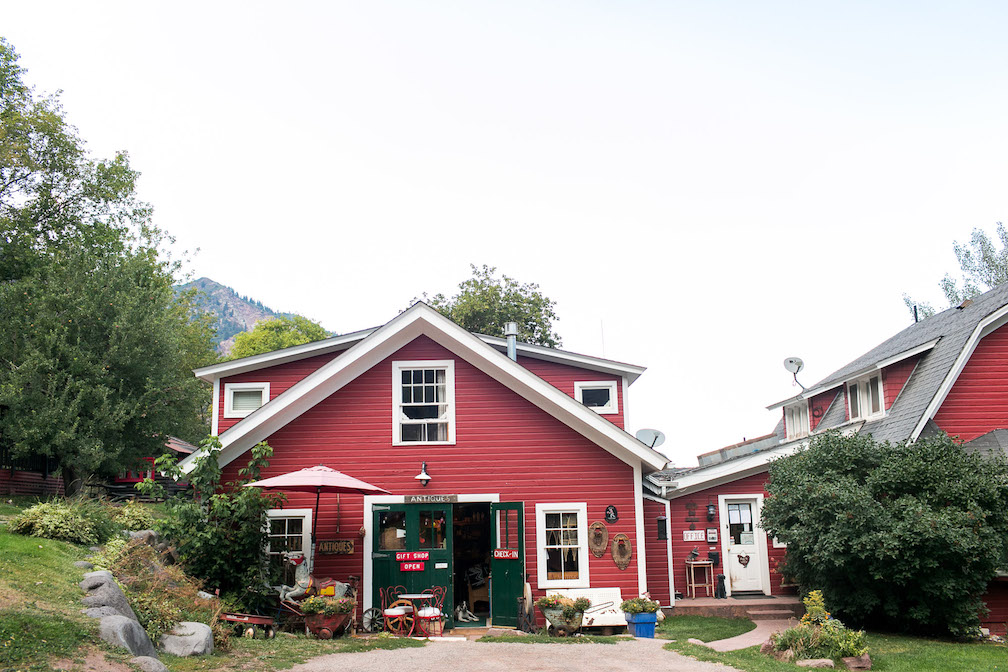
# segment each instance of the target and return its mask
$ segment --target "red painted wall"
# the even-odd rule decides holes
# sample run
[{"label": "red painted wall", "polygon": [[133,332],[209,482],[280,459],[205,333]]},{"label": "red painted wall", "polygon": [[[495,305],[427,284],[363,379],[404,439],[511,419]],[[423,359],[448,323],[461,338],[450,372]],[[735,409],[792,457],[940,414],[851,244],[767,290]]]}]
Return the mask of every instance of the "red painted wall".
[{"label": "red painted wall", "polygon": [[819,423],[833,403],[844,403],[844,398],[840,393],[840,389],[832,389],[814,396],[809,403],[809,415],[810,431],[814,431]]},{"label": "red painted wall", "polygon": [[982,626],[990,629],[992,633],[1003,635],[1008,634],[1008,578],[999,578],[989,584],[985,598],[985,602],[989,610],[988,614],[982,618]]},{"label": "red painted wall", "polygon": [[518,363],[528,370],[573,398],[575,394],[574,387],[575,382],[617,381],[618,413],[599,416],[612,422],[622,429],[626,427],[624,423],[625,411],[623,402],[622,381],[620,377],[558,363],[518,356]]},{"label": "red painted wall", "polygon": [[[764,486],[768,476],[765,472],[671,500],[670,533],[672,537],[673,569],[676,589],[685,594],[686,577],[685,560],[695,545],[699,548],[701,558],[706,558],[708,551],[722,552],[721,539],[725,531],[718,515],[712,522],[707,522],[706,507],[709,502],[717,505],[719,495],[766,494]],[[708,527],[717,527],[719,531],[718,543],[712,544],[683,541],[683,530],[690,530],[689,512],[688,503],[695,504],[693,517],[695,529],[704,530]],[[785,549],[773,548],[772,539],[768,538],[767,543],[769,559],[771,594],[791,593],[789,589],[781,587],[781,576],[776,570],[777,565],[785,556]],[[721,563],[715,569],[715,574],[724,573],[724,558],[722,554]],[[703,597],[705,593],[701,590],[698,595]]]},{"label": "red painted wall", "polygon": [[885,407],[887,412],[892,406],[896,398],[902,390],[917,364],[920,356],[916,356],[890,366],[883,369],[883,391]]},{"label": "red painted wall", "polygon": [[[657,540],[657,517],[666,515],[665,504],[644,498],[644,508],[646,543],[646,573],[649,593],[652,599],[658,601],[664,606],[668,606],[672,604],[669,586],[668,557],[666,540]],[[633,596],[623,595],[627,598]]]},{"label": "red painted wall", "polygon": [[1008,324],[986,336],[979,343],[935,417],[936,424],[952,436],[957,436],[963,441],[969,441],[994,429],[1008,428]]},{"label": "red painted wall", "polygon": [[271,400],[342,353],[342,351],[334,353],[323,354],[292,362],[278,365],[221,379],[219,397],[216,401],[218,406],[218,435],[222,433],[239,422],[242,418],[224,418],[224,392],[226,383],[247,382],[269,382]]},{"label": "red painted wall", "polygon": [[[608,553],[601,558],[588,557],[591,586],[620,587],[624,595],[637,595],[637,557],[640,548],[635,531],[633,470],[622,462],[428,338],[420,337],[267,439],[275,454],[263,478],[322,463],[398,494],[499,493],[501,501],[525,501],[526,567],[537,597],[543,593],[536,587],[536,502],[588,502],[588,523],[603,519],[606,506],[616,505],[620,521],[608,525],[610,536],[622,532],[630,537],[635,554],[627,570],[619,570]],[[392,446],[392,360],[455,359],[456,446]],[[361,551],[351,556],[318,556],[317,575],[338,577],[361,573],[372,539],[357,543]],[[340,505],[340,537],[355,533],[363,524],[363,496],[342,495]],[[323,495],[318,525],[319,539],[336,538],[336,497]],[[312,508],[315,496],[292,494],[285,508]],[[433,479],[425,489],[414,479],[424,460]],[[245,460],[240,457],[225,468],[224,481],[235,479]]]},{"label": "red painted wall", "polygon": [[48,478],[44,478],[42,472],[14,471],[4,468],[0,473],[0,494],[7,495],[64,495],[62,477],[50,475]]}]

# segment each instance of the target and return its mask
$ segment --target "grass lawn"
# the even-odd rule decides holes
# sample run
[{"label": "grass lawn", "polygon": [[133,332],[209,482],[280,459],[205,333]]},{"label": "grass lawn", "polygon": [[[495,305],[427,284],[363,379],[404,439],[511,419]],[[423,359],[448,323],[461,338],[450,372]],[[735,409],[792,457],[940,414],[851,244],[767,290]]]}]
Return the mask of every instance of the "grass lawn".
[{"label": "grass lawn", "polygon": [[[985,643],[966,643],[868,632],[869,653],[872,659],[872,669],[884,672],[955,672],[1008,671],[1008,646]],[[760,654],[757,646],[732,652],[718,653],[704,646],[688,644],[685,640],[690,637],[710,641],[740,634],[755,626],[740,631],[737,621],[742,619],[727,619],[696,617],[672,617],[663,623],[662,636],[677,639],[663,646],[702,661],[723,663],[747,672],[794,672],[797,668],[794,664],[782,663]]]}]

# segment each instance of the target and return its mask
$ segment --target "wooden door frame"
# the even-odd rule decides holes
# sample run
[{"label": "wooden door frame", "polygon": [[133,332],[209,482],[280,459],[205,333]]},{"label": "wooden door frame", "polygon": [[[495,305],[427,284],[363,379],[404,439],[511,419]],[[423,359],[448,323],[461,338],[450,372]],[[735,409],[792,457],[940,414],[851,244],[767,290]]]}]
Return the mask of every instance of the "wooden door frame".
[{"label": "wooden door frame", "polygon": [[765,595],[770,595],[769,557],[768,551],[767,536],[760,524],[764,497],[763,493],[745,493],[741,494],[718,495],[719,522],[721,522],[719,532],[721,544],[722,572],[726,577],[726,594],[731,597],[732,589],[728,579],[729,573],[726,569],[728,561],[728,520],[727,505],[729,501],[750,501],[754,503],[753,520],[753,529],[757,551],[755,559],[759,562],[760,589]]},{"label": "wooden door frame", "polygon": [[[406,495],[364,495],[364,526],[365,534],[362,544],[367,550],[367,554],[363,559],[362,592],[360,602],[362,609],[381,606],[380,601],[376,604],[372,583],[374,574],[372,553],[373,549],[374,519],[373,504],[406,504]],[[459,493],[457,503],[500,503],[500,493],[470,494],[463,494]]]}]

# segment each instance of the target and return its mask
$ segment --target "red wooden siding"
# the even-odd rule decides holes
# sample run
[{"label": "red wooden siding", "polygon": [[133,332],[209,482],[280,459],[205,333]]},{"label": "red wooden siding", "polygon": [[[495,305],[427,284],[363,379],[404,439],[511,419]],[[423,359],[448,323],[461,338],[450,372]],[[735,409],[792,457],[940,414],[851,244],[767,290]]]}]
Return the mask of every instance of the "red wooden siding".
[{"label": "red wooden siding", "polygon": [[622,429],[626,427],[624,423],[625,411],[623,402],[622,377],[604,374],[599,372],[563,364],[518,356],[518,362],[522,366],[571,397],[575,396],[574,386],[575,382],[617,381],[618,413],[599,415],[612,422]]},{"label": "red wooden siding", "polygon": [[242,418],[224,418],[224,396],[226,383],[247,382],[270,382],[270,399],[274,398],[342,353],[343,352],[329,353],[236,375],[220,379],[219,397],[216,401],[218,406],[218,435],[222,433],[239,422]]},{"label": "red wooden siding", "polygon": [[919,356],[915,356],[901,362],[899,362],[883,369],[883,389],[884,401],[886,412],[890,409],[911,375],[919,360]]},{"label": "red wooden siding", "polygon": [[990,629],[992,633],[1003,635],[1008,634],[1008,578],[1000,578],[990,583],[984,597],[989,613],[982,617],[982,626]]},{"label": "red wooden siding", "polygon": [[63,495],[63,477],[50,475],[48,478],[44,478],[42,473],[4,469],[0,473],[0,494],[7,495]]},{"label": "red wooden siding", "polygon": [[[701,558],[706,558],[708,551],[722,552],[721,540],[724,530],[717,515],[712,523],[707,521],[706,506],[710,503],[718,505],[718,495],[740,495],[765,493],[765,484],[769,474],[764,472],[678,498],[671,501],[670,533],[672,537],[672,548],[674,577],[677,590],[685,594],[685,583],[686,577],[685,560],[695,545],[699,548]],[[772,539],[768,538],[767,542],[770,573],[771,595],[791,592],[781,588],[781,576],[776,570],[777,564],[784,558],[785,548],[773,548]],[[718,543],[712,544],[682,541],[683,531],[691,529],[688,517],[696,518],[693,524],[697,530],[704,530],[708,527],[717,527],[719,531]],[[724,573],[723,556],[720,565],[715,568],[715,574]],[[689,515],[689,504],[694,504],[693,515]],[[699,595],[704,595],[702,590]]]},{"label": "red wooden siding", "polygon": [[[665,503],[644,498],[645,531],[646,539],[646,571],[648,591],[653,599],[659,602],[664,606],[672,605],[669,584],[667,541],[657,539],[657,518],[666,515]],[[633,597],[624,594],[624,598]]]},{"label": "red wooden siding", "polygon": [[969,441],[994,429],[1008,428],[1008,326],[1003,326],[981,340],[934,418],[937,425],[951,436],[957,436],[963,441]]},{"label": "red wooden siding", "polygon": [[[622,532],[630,537],[635,554],[627,570],[619,570],[608,553],[600,559],[588,554],[591,586],[619,586],[625,595],[637,594],[637,557],[640,548],[635,531],[633,469],[427,337],[420,337],[340,390],[267,439],[275,454],[263,478],[322,463],[384,488],[394,494],[448,494],[499,493],[501,501],[525,502],[526,567],[537,596],[544,593],[536,587],[536,503],[588,502],[588,523],[603,519],[606,506],[616,505],[620,520],[608,526],[611,535]],[[455,359],[456,446],[392,446],[392,361],[393,360]],[[360,550],[351,556],[318,556],[317,575],[339,577],[362,573],[372,540],[357,541]],[[354,535],[363,525],[363,496],[343,494],[340,505],[340,536]],[[336,538],[336,497],[323,495],[318,523],[318,539]],[[313,508],[314,495],[291,494],[285,508]],[[245,459],[240,457],[225,468],[224,481],[235,479]],[[415,478],[423,460],[433,480],[423,489]]]},{"label": "red wooden siding", "polygon": [[823,417],[833,403],[844,403],[844,398],[838,389],[832,389],[814,396],[809,402],[809,415],[810,431],[814,431]]}]

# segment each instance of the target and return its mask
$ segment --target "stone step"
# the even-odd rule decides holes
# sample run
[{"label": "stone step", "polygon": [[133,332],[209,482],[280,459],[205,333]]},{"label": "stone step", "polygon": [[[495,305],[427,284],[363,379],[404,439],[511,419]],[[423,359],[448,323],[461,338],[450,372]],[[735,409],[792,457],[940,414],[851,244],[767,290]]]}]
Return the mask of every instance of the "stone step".
[{"label": "stone step", "polygon": [[761,620],[785,620],[796,617],[792,610],[782,609],[763,608],[755,609],[747,609],[746,613],[749,618],[754,621]]}]

